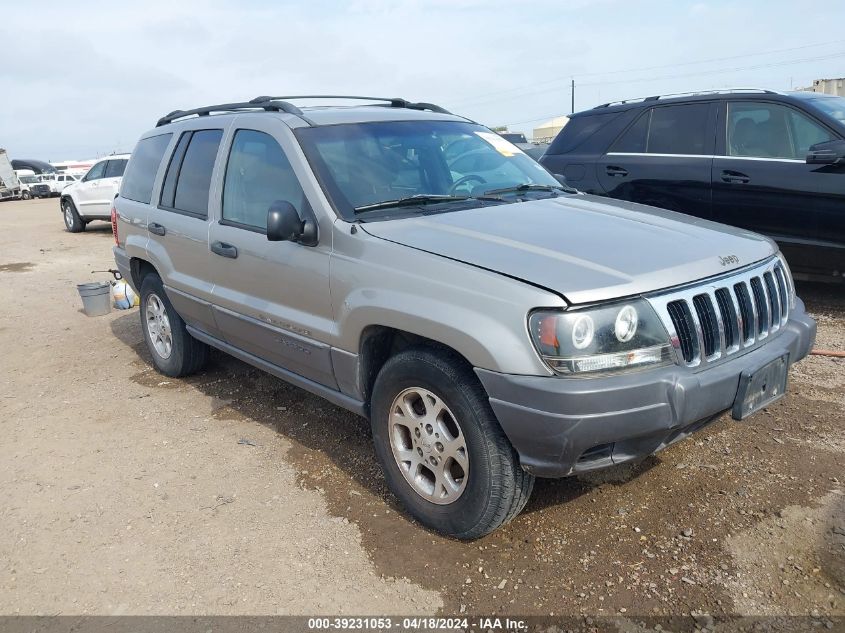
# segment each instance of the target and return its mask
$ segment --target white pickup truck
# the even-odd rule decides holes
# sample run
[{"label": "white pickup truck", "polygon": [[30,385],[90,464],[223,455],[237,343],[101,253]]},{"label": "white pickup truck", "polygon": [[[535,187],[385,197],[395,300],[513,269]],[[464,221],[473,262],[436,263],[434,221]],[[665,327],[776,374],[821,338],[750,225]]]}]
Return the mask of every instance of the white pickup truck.
[{"label": "white pickup truck", "polygon": [[5,149],[0,149],[0,200],[10,198],[15,199],[20,197],[21,188]]}]

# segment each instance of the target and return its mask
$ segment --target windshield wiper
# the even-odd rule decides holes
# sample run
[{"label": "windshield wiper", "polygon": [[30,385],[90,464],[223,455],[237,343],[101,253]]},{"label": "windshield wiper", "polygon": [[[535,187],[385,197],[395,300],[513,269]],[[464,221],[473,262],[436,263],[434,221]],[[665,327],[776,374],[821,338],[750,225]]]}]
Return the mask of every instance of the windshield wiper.
[{"label": "windshield wiper", "polygon": [[393,200],[389,200],[371,204],[359,206],[354,208],[355,214],[363,213],[371,211],[391,208],[431,204],[449,202],[462,202],[480,200],[500,201],[500,199],[490,196],[460,196],[444,194],[415,194],[415,195]]},{"label": "windshield wiper", "polygon": [[568,193],[576,193],[574,189],[560,185],[550,185],[526,183],[521,184],[508,187],[489,190],[484,192],[484,195],[491,195],[507,193],[518,193],[530,191],[544,191],[548,192],[561,191]]}]

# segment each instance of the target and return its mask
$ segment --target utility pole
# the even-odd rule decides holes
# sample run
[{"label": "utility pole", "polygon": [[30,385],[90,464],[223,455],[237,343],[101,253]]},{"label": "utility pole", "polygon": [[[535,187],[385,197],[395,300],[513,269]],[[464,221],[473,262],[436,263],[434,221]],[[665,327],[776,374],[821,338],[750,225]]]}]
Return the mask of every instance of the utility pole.
[{"label": "utility pole", "polygon": [[571,113],[574,113],[575,105],[575,82],[573,77],[571,80]]}]

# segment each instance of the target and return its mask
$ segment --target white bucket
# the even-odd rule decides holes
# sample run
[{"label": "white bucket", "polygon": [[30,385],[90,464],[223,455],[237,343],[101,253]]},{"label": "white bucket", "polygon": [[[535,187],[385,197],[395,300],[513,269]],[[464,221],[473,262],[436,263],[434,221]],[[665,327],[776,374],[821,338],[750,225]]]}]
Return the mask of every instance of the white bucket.
[{"label": "white bucket", "polygon": [[111,311],[111,306],[110,283],[106,282],[92,282],[94,283],[78,284],[77,288],[83,303],[83,307],[84,311],[87,316],[99,316],[107,314]]}]

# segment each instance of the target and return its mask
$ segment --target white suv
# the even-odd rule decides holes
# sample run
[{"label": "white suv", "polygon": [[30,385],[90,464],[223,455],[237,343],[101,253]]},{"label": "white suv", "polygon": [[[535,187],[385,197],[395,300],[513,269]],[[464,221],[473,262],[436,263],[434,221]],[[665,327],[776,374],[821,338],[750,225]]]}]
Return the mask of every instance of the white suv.
[{"label": "white suv", "polygon": [[71,232],[80,232],[84,230],[87,223],[93,220],[109,221],[112,203],[119,190],[123,174],[129,158],[128,154],[110,156],[94,164],[82,179],[66,187],[61,193],[60,205],[67,230]]}]

